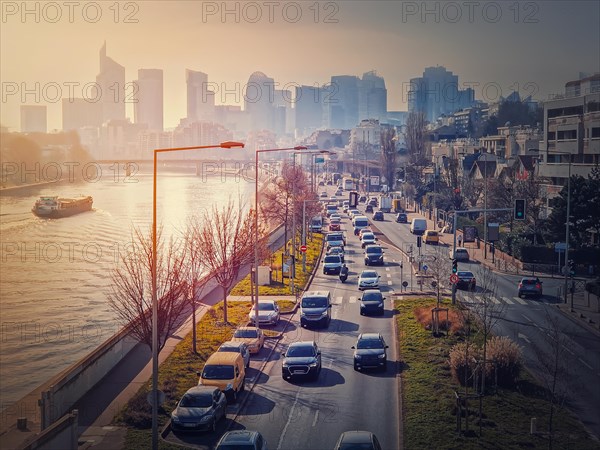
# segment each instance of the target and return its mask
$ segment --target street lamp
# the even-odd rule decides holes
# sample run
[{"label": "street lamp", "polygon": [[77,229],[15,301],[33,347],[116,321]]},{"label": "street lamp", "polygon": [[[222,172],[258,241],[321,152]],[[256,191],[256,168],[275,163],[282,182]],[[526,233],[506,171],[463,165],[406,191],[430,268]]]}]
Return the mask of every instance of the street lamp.
[{"label": "street lamp", "polygon": [[[255,149],[255,206],[254,210],[255,216],[255,235],[254,258],[254,265],[256,276],[254,285],[255,293],[255,326],[259,329],[258,310],[258,301],[259,297],[258,286],[258,213],[258,183],[259,173],[258,169],[259,153],[268,152],[294,151],[307,150],[307,147],[303,146],[295,146],[297,147],[269,149]],[[251,275],[252,277],[252,270]]]},{"label": "street lamp", "polygon": [[153,201],[152,224],[152,269],[151,273],[152,283],[152,450],[158,450],[158,345],[158,313],[156,269],[157,263],[157,227],[156,223],[157,209],[157,158],[159,153],[196,150],[205,149],[224,148],[229,149],[238,147],[243,148],[245,144],[238,142],[222,142],[221,144],[213,145],[187,147],[154,149],[153,154]]}]

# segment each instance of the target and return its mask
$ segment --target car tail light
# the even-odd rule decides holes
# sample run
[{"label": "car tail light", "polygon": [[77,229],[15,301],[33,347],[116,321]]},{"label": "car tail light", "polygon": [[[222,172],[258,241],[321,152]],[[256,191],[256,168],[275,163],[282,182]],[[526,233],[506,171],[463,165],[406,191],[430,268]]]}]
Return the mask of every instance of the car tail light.
[{"label": "car tail light", "polygon": [[474,278],[472,278],[472,283],[475,284],[476,283],[476,279]]},{"label": "car tail light", "polygon": [[541,287],[540,283],[536,283],[536,288],[538,289],[542,288]]},{"label": "car tail light", "polygon": [[520,282],[518,286],[520,288],[522,288],[522,283]]}]

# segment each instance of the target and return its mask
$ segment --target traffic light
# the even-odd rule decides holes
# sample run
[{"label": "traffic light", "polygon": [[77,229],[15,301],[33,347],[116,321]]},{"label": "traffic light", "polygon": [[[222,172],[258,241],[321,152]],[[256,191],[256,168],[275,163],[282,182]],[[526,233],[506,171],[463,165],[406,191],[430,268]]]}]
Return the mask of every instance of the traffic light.
[{"label": "traffic light", "polygon": [[419,249],[422,245],[422,238],[421,236],[417,236],[417,246]]},{"label": "traffic light", "polygon": [[458,269],[458,261],[457,259],[453,259],[452,262],[452,273],[455,274],[457,273]]},{"label": "traffic light", "polygon": [[569,275],[572,276],[576,275],[575,274],[575,271],[574,262],[571,258],[568,262]]},{"label": "traffic light", "polygon": [[525,215],[526,203],[525,199],[515,199],[514,208],[514,219],[517,220],[525,220]]}]

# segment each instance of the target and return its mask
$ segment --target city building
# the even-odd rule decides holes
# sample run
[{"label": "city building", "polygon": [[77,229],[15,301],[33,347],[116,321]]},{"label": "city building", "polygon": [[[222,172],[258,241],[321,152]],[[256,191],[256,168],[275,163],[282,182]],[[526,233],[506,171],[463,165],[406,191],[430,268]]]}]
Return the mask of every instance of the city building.
[{"label": "city building", "polygon": [[47,107],[44,105],[20,105],[20,117],[21,125],[20,123],[21,132],[38,132],[47,133]]},{"label": "city building", "polygon": [[213,91],[209,89],[208,75],[202,72],[186,69],[187,103],[187,119],[191,122],[201,120],[214,120],[215,99],[215,95]]},{"label": "city building", "polygon": [[106,41],[100,51],[99,57],[100,67],[100,71],[96,78],[96,81],[98,89],[99,103],[101,111],[100,116],[101,122],[95,125],[99,126],[109,120],[125,120],[126,116],[125,99],[127,92],[125,81],[125,68],[106,55]]},{"label": "city building", "polygon": [[302,85],[295,88],[294,102],[295,128],[297,137],[304,137],[308,136],[313,132],[323,126],[325,122],[325,99],[327,95],[327,90],[319,87]]},{"label": "city building", "polygon": [[146,124],[148,129],[160,132],[163,131],[163,71],[159,69],[138,69],[138,80],[135,81],[136,88],[135,93],[134,114],[134,123],[139,124]]},{"label": "city building", "polygon": [[62,127],[63,131],[79,130],[84,127],[94,127],[98,129],[102,122],[102,109],[100,104],[83,98],[66,98],[62,100]]},{"label": "city building", "polygon": [[251,130],[274,130],[274,114],[275,84],[273,78],[269,78],[263,72],[255,72],[250,76],[244,92],[244,110],[249,114]]},{"label": "city building", "polygon": [[375,119],[384,123],[387,119],[387,91],[383,77],[378,76],[374,70],[363,74],[359,84],[358,120]]},{"label": "city building", "polygon": [[358,125],[359,105],[359,78],[355,76],[349,76],[343,75],[341,76],[331,76],[331,84],[327,87],[328,94],[325,100],[326,116],[327,128],[350,129]]}]

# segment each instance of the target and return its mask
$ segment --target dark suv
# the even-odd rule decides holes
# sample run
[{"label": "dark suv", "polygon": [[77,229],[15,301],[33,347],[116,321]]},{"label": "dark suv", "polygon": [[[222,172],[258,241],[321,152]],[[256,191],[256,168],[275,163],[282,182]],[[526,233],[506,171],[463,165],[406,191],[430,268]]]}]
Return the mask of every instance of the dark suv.
[{"label": "dark suv", "polygon": [[373,220],[378,221],[383,221],[384,219],[384,213],[381,211],[376,211],[373,216]]},{"label": "dark suv", "polygon": [[354,351],[354,370],[360,370],[364,368],[378,368],[385,370],[387,366],[387,349],[388,347],[380,333],[364,333],[359,335],[356,345],[351,347]]},{"label": "dark suv", "polygon": [[314,341],[301,341],[291,343],[286,351],[282,365],[282,377],[288,380],[295,376],[312,376],[315,380],[321,371],[321,352]]},{"label": "dark suv", "polygon": [[369,266],[370,265],[384,265],[384,253],[382,247],[379,245],[367,245],[365,249],[364,258],[365,265]]}]

